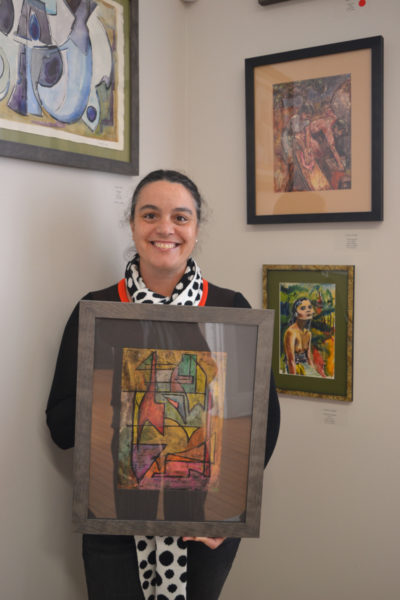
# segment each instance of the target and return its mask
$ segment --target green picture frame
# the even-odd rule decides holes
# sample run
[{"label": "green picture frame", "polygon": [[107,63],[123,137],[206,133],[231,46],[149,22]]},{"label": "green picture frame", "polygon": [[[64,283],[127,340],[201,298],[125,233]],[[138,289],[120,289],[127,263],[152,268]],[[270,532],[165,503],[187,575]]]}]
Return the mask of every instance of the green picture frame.
[{"label": "green picture frame", "polygon": [[284,394],[321,398],[351,402],[353,398],[353,330],[354,308],[354,266],[312,265],[263,265],[263,308],[275,309],[274,341],[272,367],[278,391]]}]

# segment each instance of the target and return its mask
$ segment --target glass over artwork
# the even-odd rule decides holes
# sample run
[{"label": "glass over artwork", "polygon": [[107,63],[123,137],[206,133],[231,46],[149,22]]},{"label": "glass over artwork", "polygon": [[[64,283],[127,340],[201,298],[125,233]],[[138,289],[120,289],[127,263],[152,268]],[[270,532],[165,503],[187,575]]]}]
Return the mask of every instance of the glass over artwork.
[{"label": "glass over artwork", "polygon": [[299,283],[283,282],[279,284],[280,308],[280,356],[279,371],[283,374],[297,375],[318,378],[328,378],[333,379],[335,375],[335,345],[336,285],[332,283]]},{"label": "glass over artwork", "polygon": [[77,531],[97,534],[205,536],[218,537],[258,537],[260,529],[261,501],[265,458],[274,320],[274,311],[238,308],[172,306],[112,302],[80,301],[76,428],[75,433],[73,521]]},{"label": "glass over artwork", "polygon": [[353,400],[353,315],[354,293],[354,266],[346,265],[263,265],[263,304],[265,308],[274,308],[276,312],[273,358],[272,363],[277,387],[280,393],[348,401]]},{"label": "glass over artwork", "polygon": [[351,189],[351,74],[344,74],[335,76],[273,84],[274,159],[274,192],[281,192]]},{"label": "glass over artwork", "polygon": [[122,356],[121,411],[118,457],[118,489],[148,489],[159,490],[163,487],[174,489],[210,490],[217,489],[221,466],[223,406],[226,371],[226,353],[194,352],[124,348]]}]

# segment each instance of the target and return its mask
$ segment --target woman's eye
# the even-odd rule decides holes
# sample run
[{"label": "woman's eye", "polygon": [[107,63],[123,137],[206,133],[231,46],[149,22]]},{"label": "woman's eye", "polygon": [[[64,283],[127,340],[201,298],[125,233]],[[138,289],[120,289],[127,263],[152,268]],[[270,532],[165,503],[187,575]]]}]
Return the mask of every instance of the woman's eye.
[{"label": "woman's eye", "polygon": [[152,220],[156,217],[155,213],[145,213],[143,216],[144,219],[147,220]]},{"label": "woman's eye", "polygon": [[176,218],[177,222],[180,223],[185,223],[189,220],[188,219],[185,215],[177,215]]}]

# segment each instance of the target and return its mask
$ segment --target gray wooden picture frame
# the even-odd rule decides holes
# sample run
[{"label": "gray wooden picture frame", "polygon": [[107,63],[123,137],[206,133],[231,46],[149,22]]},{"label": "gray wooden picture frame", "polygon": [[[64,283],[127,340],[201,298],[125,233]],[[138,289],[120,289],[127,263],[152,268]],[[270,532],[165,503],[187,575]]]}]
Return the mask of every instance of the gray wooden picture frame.
[{"label": "gray wooden picture frame", "polygon": [[[76,531],[101,534],[189,535],[217,537],[258,537],[259,533],[271,366],[274,311],[237,308],[191,307],[92,301],[80,301],[76,427],[74,461],[73,523]],[[230,460],[221,459],[217,484],[214,490],[207,482],[201,490],[203,515],[198,518],[184,517],[186,508],[195,504],[198,490],[182,489],[172,491],[176,518],[165,513],[165,494],[172,493],[164,487],[158,497],[158,512],[147,511],[147,489],[140,490],[140,478],[135,483],[136,489],[121,489],[117,481],[121,468],[121,446],[115,452],[115,444],[121,443],[122,403],[116,405],[115,398],[122,398],[121,357],[126,348],[135,352],[143,350],[161,354],[166,347],[171,352],[200,354],[204,347],[213,359],[222,347],[226,367],[220,395],[223,399],[221,456]],[[221,518],[205,508],[210,498],[217,499],[223,514]],[[103,398],[105,422],[96,426],[96,403],[100,406],[99,398]],[[245,465],[238,482],[233,475],[239,462]],[[128,499],[129,510],[117,508],[120,497]],[[108,473],[95,480],[98,463],[104,471],[109,463]],[[111,498],[108,509],[101,506],[107,495]],[[137,513],[136,504],[142,501],[142,513]],[[239,514],[230,515],[238,506],[243,507]],[[131,458],[134,445],[131,437],[129,450]],[[108,378],[108,385],[102,384],[104,373]],[[239,499],[234,508],[229,508],[230,501],[234,506],[236,495]],[[111,376],[108,360],[114,361]],[[231,434],[235,427],[238,436],[234,439]],[[240,429],[242,423],[246,423],[245,429]],[[133,332],[144,331],[142,336]],[[152,371],[150,381],[154,380]]]}]

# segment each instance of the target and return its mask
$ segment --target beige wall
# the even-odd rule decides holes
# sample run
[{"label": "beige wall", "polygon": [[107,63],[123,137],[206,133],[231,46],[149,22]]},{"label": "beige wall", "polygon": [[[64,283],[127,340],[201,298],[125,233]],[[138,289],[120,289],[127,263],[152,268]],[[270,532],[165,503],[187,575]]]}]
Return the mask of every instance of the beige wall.
[{"label": "beige wall", "polygon": [[[355,600],[398,600],[400,587],[397,575],[400,491],[397,466],[400,454],[397,352],[392,350],[400,328],[396,319],[399,284],[396,269],[400,249],[397,162],[400,119],[398,115],[400,46],[398,31],[400,8],[398,0],[370,0],[360,9],[357,0],[295,0],[263,8],[254,0],[201,0],[185,5],[179,0],[140,0],[140,174],[162,165],[186,169],[199,184],[210,205],[210,215],[203,231],[199,259],[205,275],[213,282],[242,290],[256,308],[261,306],[261,265],[265,263],[352,264],[356,266],[355,314],[354,403],[350,405],[281,396],[282,428],[277,450],[266,473],[261,539],[244,541],[222,597],[228,600]],[[0,158],[2,218],[1,235],[3,337],[0,421],[2,543],[0,561],[1,596],[10,600],[55,598],[59,600],[85,599],[79,536],[70,532],[72,452],[61,452],[50,443],[44,423],[44,410],[62,328],[72,307],[84,292],[112,283],[120,277],[130,237],[121,222],[129,194],[137,179]],[[244,58],[248,57],[380,34],[385,37],[385,219],[384,223],[246,226]],[[358,236],[358,248],[346,248],[346,233]],[[327,424],[324,410],[334,410],[334,424]]]}]

